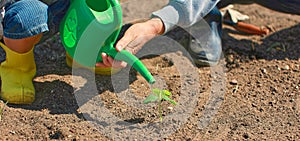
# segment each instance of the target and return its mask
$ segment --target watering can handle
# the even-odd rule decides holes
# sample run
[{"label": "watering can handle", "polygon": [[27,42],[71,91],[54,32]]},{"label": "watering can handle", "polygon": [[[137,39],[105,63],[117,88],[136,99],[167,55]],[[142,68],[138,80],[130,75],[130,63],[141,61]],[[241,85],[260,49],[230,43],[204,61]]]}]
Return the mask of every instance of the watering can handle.
[{"label": "watering can handle", "polygon": [[120,24],[121,27],[122,24],[122,9],[118,1],[119,0],[109,0],[111,4],[113,11],[115,24]]},{"label": "watering can handle", "polygon": [[120,5],[119,0],[109,0],[111,4],[112,7]]}]

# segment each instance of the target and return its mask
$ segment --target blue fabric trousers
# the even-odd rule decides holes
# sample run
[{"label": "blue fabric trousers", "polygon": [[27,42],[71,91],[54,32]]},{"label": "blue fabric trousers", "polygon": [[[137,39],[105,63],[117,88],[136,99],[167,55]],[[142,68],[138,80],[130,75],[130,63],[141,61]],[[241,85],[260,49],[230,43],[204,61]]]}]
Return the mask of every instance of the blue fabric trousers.
[{"label": "blue fabric trousers", "polygon": [[8,38],[17,39],[25,38],[45,32],[45,37],[53,35],[59,31],[59,24],[61,20],[65,14],[70,4],[70,0],[60,0],[50,5],[47,5],[40,1],[36,0],[21,0],[5,7],[5,15],[3,20],[3,24],[4,36]]},{"label": "blue fabric trousers", "polygon": [[221,41],[222,29],[222,17],[221,13],[216,6],[204,17],[204,19],[195,24],[191,27],[193,31],[194,32],[201,36],[193,37],[191,39],[189,47],[187,49],[193,59],[195,63],[196,64],[202,66],[208,66],[206,65],[212,66],[216,65],[220,59],[222,54],[222,45]]}]

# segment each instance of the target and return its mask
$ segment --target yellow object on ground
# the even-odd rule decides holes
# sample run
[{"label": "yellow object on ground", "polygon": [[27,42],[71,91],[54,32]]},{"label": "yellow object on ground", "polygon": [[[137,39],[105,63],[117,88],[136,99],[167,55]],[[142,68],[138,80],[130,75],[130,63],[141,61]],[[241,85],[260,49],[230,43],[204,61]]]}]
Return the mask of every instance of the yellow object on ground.
[{"label": "yellow object on ground", "polygon": [[34,86],[32,80],[36,73],[36,66],[34,58],[33,48],[29,52],[20,54],[11,50],[6,46],[2,43],[0,43],[1,47],[5,50],[6,54],[6,59],[5,61],[1,63],[0,70],[0,74],[2,82],[1,90],[1,94],[0,95],[3,100],[8,101],[8,103],[15,104],[30,104],[34,101],[35,97],[35,91]]},{"label": "yellow object on ground", "polygon": [[[67,52],[66,54],[66,62],[69,67],[82,68],[88,69],[95,73],[95,74],[104,75],[112,75],[120,71],[122,69],[116,68],[110,68],[96,67],[92,68],[88,67],[86,67],[80,64],[75,61],[73,61],[73,59]],[[73,64],[74,63],[76,64]]]}]

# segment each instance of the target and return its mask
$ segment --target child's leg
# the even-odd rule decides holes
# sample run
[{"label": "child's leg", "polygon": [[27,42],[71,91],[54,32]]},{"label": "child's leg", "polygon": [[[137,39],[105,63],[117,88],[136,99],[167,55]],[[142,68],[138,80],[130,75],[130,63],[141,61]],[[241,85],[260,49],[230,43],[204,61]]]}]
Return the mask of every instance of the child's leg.
[{"label": "child's leg", "polygon": [[0,42],[1,47],[5,50],[6,54],[6,59],[5,61],[1,63],[0,70],[1,79],[2,83],[1,88],[1,93],[0,95],[2,99],[9,102],[9,103],[18,104],[29,104],[33,102],[35,97],[35,92],[32,80],[35,75],[36,71],[36,67],[34,58],[33,47],[28,51],[24,53],[19,53],[12,50],[8,47],[1,43]]},{"label": "child's leg", "polygon": [[29,104],[33,102],[35,97],[35,92],[32,80],[35,75],[36,71],[36,67],[35,63],[33,50],[36,43],[38,43],[42,35],[42,33],[48,30],[47,23],[47,5],[39,1],[33,0],[28,0],[24,1],[19,1],[11,5],[6,7],[6,11],[5,16],[3,21],[4,33],[4,41],[6,45],[0,43],[1,47],[5,50],[6,54],[6,60],[0,64],[0,72],[2,84],[1,89],[1,93],[0,95],[2,99],[14,104]]},{"label": "child's leg", "polygon": [[13,51],[17,52],[18,53],[25,53],[31,50],[32,50],[32,49],[40,40],[43,35],[42,34],[41,32],[40,34],[25,38],[21,39],[13,39],[5,37],[3,37],[4,42],[7,47]]}]

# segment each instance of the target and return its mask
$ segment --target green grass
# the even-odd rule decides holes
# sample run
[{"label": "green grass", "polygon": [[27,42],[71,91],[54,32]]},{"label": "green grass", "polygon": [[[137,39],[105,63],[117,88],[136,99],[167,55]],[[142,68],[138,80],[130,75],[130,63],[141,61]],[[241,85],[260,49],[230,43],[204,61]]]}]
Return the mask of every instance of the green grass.
[{"label": "green grass", "polygon": [[1,107],[0,108],[0,122],[2,120],[2,116],[4,109],[8,102],[8,101]]}]

